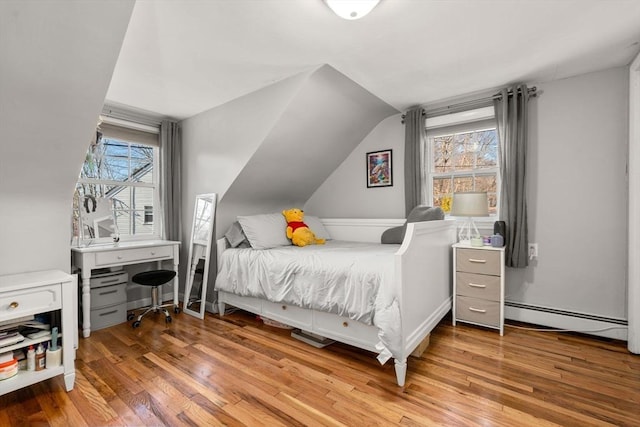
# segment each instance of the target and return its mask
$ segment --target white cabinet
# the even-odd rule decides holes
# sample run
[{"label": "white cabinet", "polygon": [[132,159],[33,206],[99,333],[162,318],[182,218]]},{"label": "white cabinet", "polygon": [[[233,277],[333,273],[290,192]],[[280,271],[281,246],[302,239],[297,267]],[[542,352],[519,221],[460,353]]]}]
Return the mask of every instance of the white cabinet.
[{"label": "white cabinet", "polygon": [[[32,315],[60,311],[62,342],[62,366],[47,368],[40,371],[27,371],[21,370],[13,377],[0,381],[0,395],[10,392],[59,375],[64,375],[66,390],[73,390],[75,378],[75,348],[77,329],[75,306],[77,287],[77,276],[54,270],[11,275],[0,276],[0,323],[10,323]],[[33,344],[35,348],[38,343],[50,340],[49,336],[33,339],[26,339],[22,342],[0,348],[0,353],[28,347]]]},{"label": "white cabinet", "polygon": [[453,245],[454,253],[453,271],[454,283],[453,326],[457,321],[475,324],[498,329],[503,336],[504,324],[504,306],[505,252],[504,247],[496,248],[488,246],[476,247],[458,243]]}]

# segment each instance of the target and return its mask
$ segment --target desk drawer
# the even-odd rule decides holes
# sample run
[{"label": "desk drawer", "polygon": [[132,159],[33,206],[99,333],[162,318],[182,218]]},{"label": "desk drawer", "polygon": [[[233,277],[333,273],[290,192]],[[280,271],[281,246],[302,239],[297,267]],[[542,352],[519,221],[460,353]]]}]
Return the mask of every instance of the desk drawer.
[{"label": "desk drawer", "polygon": [[500,327],[500,301],[492,301],[462,296],[456,296],[456,319],[463,321],[467,321],[494,327]]},{"label": "desk drawer", "polygon": [[500,282],[501,278],[499,276],[485,275],[472,273],[456,272],[456,291],[457,295],[460,295],[496,301],[500,301]]},{"label": "desk drawer", "polygon": [[115,284],[128,283],[128,273],[124,271],[116,274],[92,276],[90,280],[90,286],[92,289],[107,286],[111,286]]},{"label": "desk drawer", "polygon": [[456,271],[459,271],[473,273],[494,275],[499,276],[501,271],[500,258],[500,252],[498,251],[476,249],[457,249],[456,256]]},{"label": "desk drawer", "polygon": [[173,252],[171,246],[162,246],[160,247],[156,247],[128,249],[100,252],[96,253],[96,266],[111,265],[121,265],[138,262],[164,259],[172,257]]},{"label": "desk drawer", "polygon": [[56,310],[61,308],[61,285],[57,284],[40,287],[36,289],[32,288],[4,293],[0,294],[0,321],[17,318],[34,314]]},{"label": "desk drawer", "polygon": [[99,308],[116,304],[127,302],[126,283],[121,283],[121,284],[91,289],[90,293],[91,297],[91,309]]},{"label": "desk drawer", "polygon": [[101,329],[125,322],[127,318],[126,302],[123,303],[101,308],[91,310],[90,314],[91,330],[97,330]]}]

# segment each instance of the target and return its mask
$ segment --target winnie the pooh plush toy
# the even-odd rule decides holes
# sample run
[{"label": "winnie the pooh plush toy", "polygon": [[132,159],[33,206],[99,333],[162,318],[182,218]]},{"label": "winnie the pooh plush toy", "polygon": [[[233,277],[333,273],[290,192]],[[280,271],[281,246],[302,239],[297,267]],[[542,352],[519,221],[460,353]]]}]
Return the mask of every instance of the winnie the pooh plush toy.
[{"label": "winnie the pooh plush toy", "polygon": [[310,244],[325,244],[325,239],[316,238],[316,236],[303,221],[304,217],[304,212],[296,208],[287,210],[283,210],[282,212],[287,222],[286,235],[288,239],[291,239],[293,245],[303,247]]}]

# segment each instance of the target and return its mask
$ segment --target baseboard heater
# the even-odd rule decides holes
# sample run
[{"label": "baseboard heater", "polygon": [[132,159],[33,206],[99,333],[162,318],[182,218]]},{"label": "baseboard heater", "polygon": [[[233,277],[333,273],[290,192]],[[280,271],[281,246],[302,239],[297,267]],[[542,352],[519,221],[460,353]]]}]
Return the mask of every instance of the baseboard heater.
[{"label": "baseboard heater", "polygon": [[627,340],[627,329],[628,321],[624,319],[608,317],[553,308],[509,301],[505,301],[505,318],[507,319],[525,322],[552,328],[571,330],[599,336],[623,340]]}]

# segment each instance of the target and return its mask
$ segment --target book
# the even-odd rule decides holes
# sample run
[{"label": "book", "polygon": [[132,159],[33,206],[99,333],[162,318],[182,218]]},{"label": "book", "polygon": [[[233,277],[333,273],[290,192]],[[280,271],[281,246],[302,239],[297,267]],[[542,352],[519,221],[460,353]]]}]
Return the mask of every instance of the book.
[{"label": "book", "polygon": [[13,333],[8,333],[1,336],[0,337],[0,348],[3,347],[18,343],[19,342],[23,341],[25,339],[23,335],[18,332],[11,332]]}]

